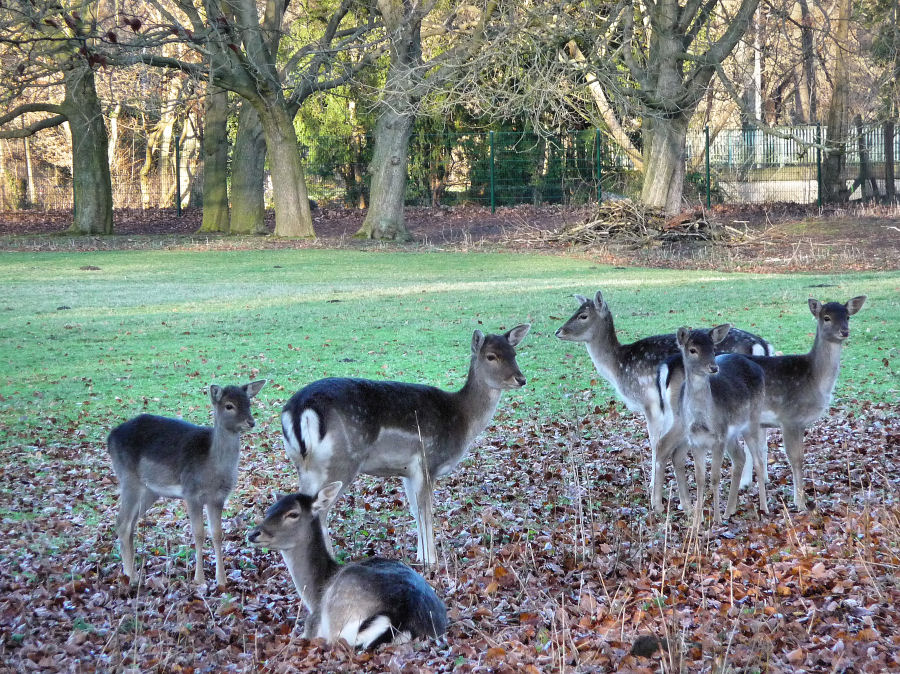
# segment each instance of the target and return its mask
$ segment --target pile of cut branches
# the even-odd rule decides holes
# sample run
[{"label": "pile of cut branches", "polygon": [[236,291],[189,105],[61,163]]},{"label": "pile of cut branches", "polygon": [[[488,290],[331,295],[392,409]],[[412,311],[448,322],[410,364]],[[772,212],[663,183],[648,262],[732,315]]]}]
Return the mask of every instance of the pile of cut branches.
[{"label": "pile of cut branches", "polygon": [[734,228],[711,221],[701,208],[667,217],[662,209],[647,208],[630,200],[605,201],[593,210],[586,221],[571,224],[548,238],[552,242],[578,246],[591,246],[613,242],[637,247],[657,245],[663,242],[689,241],[708,242],[727,242],[745,239],[746,233]]}]

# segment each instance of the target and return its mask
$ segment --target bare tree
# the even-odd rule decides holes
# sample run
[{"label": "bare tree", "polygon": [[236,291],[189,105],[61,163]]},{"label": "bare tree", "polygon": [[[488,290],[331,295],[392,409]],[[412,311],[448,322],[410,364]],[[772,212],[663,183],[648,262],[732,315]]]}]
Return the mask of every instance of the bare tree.
[{"label": "bare tree", "polygon": [[428,29],[428,35],[441,38],[433,59],[423,60],[423,21],[435,10],[436,0],[375,0],[388,36],[390,61],[385,84],[378,101],[373,156],[369,169],[371,180],[369,209],[357,237],[408,241],[410,236],[403,219],[410,135],[422,101],[430,93],[441,90],[443,83],[453,76],[455,70],[483,44],[486,26],[498,6],[496,0],[488,0],[480,11],[467,5],[455,11],[446,13]]},{"label": "bare tree", "polygon": [[[266,18],[271,12],[272,20],[262,20],[255,0],[171,0],[153,0],[134,5],[129,22],[138,34],[114,54],[109,58],[120,64],[143,62],[150,65],[177,69],[240,95],[253,106],[264,133],[274,191],[277,235],[310,237],[314,234],[301,155],[292,121],[300,105],[312,94],[345,83],[356,70],[368,64],[369,58],[350,61],[339,57],[347,51],[362,50],[370,47],[363,39],[376,25],[369,18],[357,24],[349,11],[354,8],[369,16],[357,0],[341,0],[328,10],[319,5],[324,25],[317,38],[290,51],[281,69],[275,48],[280,44],[287,0],[269,0],[264,11]],[[162,53],[163,47],[173,41],[186,45],[195,53],[195,59],[175,58]],[[275,26],[276,39],[272,38],[268,25]],[[157,11],[165,19],[153,22]],[[220,63],[222,67],[208,68],[211,62]],[[146,10],[150,5],[156,11],[151,15]]]},{"label": "bare tree", "polygon": [[98,38],[96,3],[80,3],[81,13],[67,8],[56,2],[28,2],[0,6],[0,47],[3,53],[3,77],[8,87],[2,92],[4,104],[14,104],[0,119],[0,138],[23,138],[67,122],[71,131],[74,196],[75,206],[71,230],[85,234],[107,234],[113,231],[111,180],[108,161],[108,138],[95,85],[94,68],[102,64],[90,50]]}]

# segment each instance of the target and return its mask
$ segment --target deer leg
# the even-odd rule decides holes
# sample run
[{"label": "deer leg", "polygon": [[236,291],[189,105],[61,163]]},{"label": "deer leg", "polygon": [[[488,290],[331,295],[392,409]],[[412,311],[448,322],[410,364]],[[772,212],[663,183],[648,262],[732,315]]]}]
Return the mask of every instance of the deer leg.
[{"label": "deer leg", "polygon": [[426,564],[433,564],[437,562],[437,557],[434,542],[432,504],[432,486],[426,478],[419,466],[415,466],[408,477],[403,477],[403,482],[410,508],[415,519],[417,530],[417,560]]},{"label": "deer leg", "polygon": [[224,586],[226,582],[226,578],[224,566],[223,550],[222,512],[224,504],[216,503],[206,503],[206,509],[208,522],[211,534],[214,551],[216,570],[216,581],[218,585]]},{"label": "deer leg", "polygon": [[725,513],[725,519],[730,518],[736,511],[738,494],[742,485],[742,478],[745,465],[751,462],[746,462],[746,454],[744,448],[742,448],[736,437],[730,439],[726,448],[732,462],[732,473],[728,500]]},{"label": "deer leg", "polygon": [[706,443],[700,444],[692,444],[692,451],[694,459],[695,469],[695,476],[697,487],[697,493],[694,517],[696,526],[699,525],[703,517],[703,511],[705,503],[706,458],[708,453]]},{"label": "deer leg", "polygon": [[803,474],[804,452],[803,440],[804,430],[803,426],[783,426],[782,431],[786,452],[792,469],[794,490],[794,503],[800,512],[806,512],[807,508]]},{"label": "deer leg", "polygon": [[202,548],[205,537],[205,533],[203,517],[203,506],[202,502],[187,500],[187,510],[191,525],[193,535],[195,552],[195,567],[194,582],[202,585],[205,581],[203,567]]},{"label": "deer leg", "polygon": [[661,437],[661,429],[662,421],[655,413],[646,415],[651,453],[651,463],[649,487],[649,496],[653,499],[657,475],[656,467],[658,454],[658,447]]},{"label": "deer leg", "polygon": [[760,508],[763,513],[768,514],[769,510],[767,505],[766,484],[766,469],[765,465],[766,455],[766,430],[757,424],[753,429],[744,434],[744,438],[752,460],[757,477],[758,488],[760,504]]},{"label": "deer leg", "polygon": [[735,448],[735,456],[737,456],[737,452],[744,454],[744,461],[742,465],[743,467],[740,474],[739,489],[747,488],[752,482],[753,472],[755,465],[752,460],[748,461],[746,454],[750,449],[745,435],[746,452],[738,443]]},{"label": "deer leg", "polygon": [[663,487],[666,464],[677,450],[679,443],[684,440],[680,428],[672,427],[659,441],[656,447],[653,466],[652,497],[651,502],[652,508],[658,512],[663,512]]},{"label": "deer leg", "polygon": [[677,484],[679,493],[679,498],[682,509],[686,516],[691,516],[692,506],[686,476],[686,469],[687,443],[682,441],[675,450],[672,459]]},{"label": "deer leg", "polygon": [[[710,482],[712,494],[713,510],[713,520],[716,524],[721,522],[720,497],[720,489],[722,466],[724,455],[725,445],[728,441],[726,438],[725,442],[715,442],[712,447],[711,455]],[[735,484],[734,478],[731,484]]]},{"label": "deer leg", "polygon": [[131,579],[135,581],[134,564],[134,533],[137,522],[143,513],[154,503],[157,498],[155,494],[141,485],[122,481],[120,497],[120,507],[117,519],[116,529],[123,566],[123,573]]}]

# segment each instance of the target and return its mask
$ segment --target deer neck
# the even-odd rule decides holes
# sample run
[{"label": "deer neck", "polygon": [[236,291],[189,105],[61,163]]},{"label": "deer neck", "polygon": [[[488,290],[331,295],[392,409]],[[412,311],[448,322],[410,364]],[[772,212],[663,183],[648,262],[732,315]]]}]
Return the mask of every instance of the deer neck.
[{"label": "deer neck", "polygon": [[591,340],[586,344],[589,355],[596,369],[609,381],[617,381],[621,373],[621,366],[619,358],[619,352],[621,345],[617,337],[611,316],[609,320],[600,326]]},{"label": "deer neck", "polygon": [[816,383],[819,390],[824,393],[830,394],[836,381],[839,372],[842,347],[842,343],[826,339],[822,336],[821,331],[817,331],[812,349],[809,354],[812,381]]},{"label": "deer neck", "polygon": [[467,436],[470,440],[482,432],[492,418],[500,399],[501,390],[489,386],[479,374],[476,367],[476,360],[473,356],[470,366],[466,383],[456,394],[456,399],[467,430]]},{"label": "deer neck", "polygon": [[701,421],[705,416],[711,405],[712,396],[709,376],[695,370],[689,370],[685,367],[684,392],[684,404],[686,408],[686,426],[690,427],[695,421]]},{"label": "deer neck", "polygon": [[339,569],[339,565],[330,554],[325,541],[321,522],[316,518],[311,527],[312,533],[308,541],[299,540],[296,546],[280,550],[282,556],[298,593],[310,612],[315,612],[319,608],[323,594],[330,580]]},{"label": "deer neck", "polygon": [[212,449],[215,455],[224,459],[231,459],[232,460],[238,456],[240,449],[240,436],[238,432],[227,429],[217,418],[212,430]]}]

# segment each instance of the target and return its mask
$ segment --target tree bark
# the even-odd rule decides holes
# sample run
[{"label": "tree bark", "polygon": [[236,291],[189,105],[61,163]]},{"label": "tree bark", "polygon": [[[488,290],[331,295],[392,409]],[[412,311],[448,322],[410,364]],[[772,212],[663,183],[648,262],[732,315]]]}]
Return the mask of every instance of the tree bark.
[{"label": "tree bark", "polygon": [[688,117],[677,117],[673,119],[665,118],[653,119],[651,129],[644,133],[645,153],[645,170],[641,196],[642,203],[648,207],[664,209],[667,214],[677,213],[681,209],[685,174],[685,154]]},{"label": "tree bark", "polygon": [[371,183],[369,208],[362,226],[355,236],[363,238],[409,241],[411,237],[404,223],[404,208],[407,178],[407,165],[409,141],[414,120],[413,115],[395,112],[390,106],[384,106],[376,124],[373,158],[370,164]]},{"label": "tree bark", "polygon": [[288,110],[279,92],[272,98],[276,100],[266,100],[259,102],[256,108],[265,136],[273,187],[276,217],[275,236],[315,238],[311,213],[303,168],[297,139],[293,124],[293,116]]},{"label": "tree bark", "polygon": [[227,131],[228,109],[228,96],[226,91],[209,83],[204,107],[205,113],[202,147],[203,159],[203,209],[202,222],[199,231],[229,233],[229,206],[227,188],[227,168],[228,150]]},{"label": "tree bark", "polygon": [[847,47],[851,9],[851,0],[840,0],[839,13],[835,34],[836,62],[833,79],[834,83],[831,104],[828,111],[826,149],[825,160],[823,164],[823,197],[826,202],[842,202],[849,200],[849,191],[842,175],[846,160],[846,143],[848,134],[849,114],[849,73],[845,51]]},{"label": "tree bark", "polygon": [[241,102],[232,163],[232,195],[231,234],[263,234],[267,232],[264,219],[265,213],[265,195],[264,174],[266,151],[266,144],[263,131],[258,115],[253,107],[246,99]]},{"label": "tree bark", "polygon": [[422,82],[422,62],[421,24],[423,16],[416,7],[407,13],[406,3],[395,0],[379,0],[378,7],[391,37],[390,64],[380,103],[374,139],[373,157],[369,170],[371,177],[369,208],[364,222],[355,237],[406,241],[412,238],[405,225],[403,212],[406,192],[409,142],[415,117],[414,105],[417,101],[416,86]]},{"label": "tree bark", "polygon": [[94,74],[91,68],[76,60],[65,74],[65,97],[62,107],[71,129],[73,154],[73,175],[75,206],[73,223],[70,230],[82,234],[111,234],[113,230],[112,189],[108,158],[108,138],[95,86]]},{"label": "tree bark", "polygon": [[888,201],[894,201],[897,195],[895,179],[894,161],[895,163],[894,148],[895,126],[893,121],[885,121],[884,127],[885,187],[885,196]]}]

